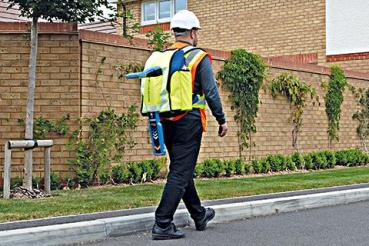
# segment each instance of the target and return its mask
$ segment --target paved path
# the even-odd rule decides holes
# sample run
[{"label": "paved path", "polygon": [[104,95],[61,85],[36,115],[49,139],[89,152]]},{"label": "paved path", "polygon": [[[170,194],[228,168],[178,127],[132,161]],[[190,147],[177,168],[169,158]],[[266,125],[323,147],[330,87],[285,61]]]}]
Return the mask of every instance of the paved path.
[{"label": "paved path", "polygon": [[88,245],[103,246],[121,246],[126,245],[133,246],[168,246],[172,245],[179,246],[224,246],[248,245],[253,246],[369,246],[369,202],[361,202],[361,203],[309,210],[239,221],[227,224],[210,224],[208,229],[203,232],[198,232],[190,227],[184,228],[186,235],[185,239],[170,241],[151,241],[151,233],[140,233],[117,238],[112,238],[106,241]]}]

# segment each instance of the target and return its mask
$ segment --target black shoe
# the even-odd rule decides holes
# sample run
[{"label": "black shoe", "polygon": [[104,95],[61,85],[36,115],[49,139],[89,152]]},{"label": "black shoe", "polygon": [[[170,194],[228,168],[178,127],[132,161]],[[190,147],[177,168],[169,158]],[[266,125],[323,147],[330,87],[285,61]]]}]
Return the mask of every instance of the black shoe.
[{"label": "black shoe", "polygon": [[175,225],[172,223],[167,227],[166,228],[162,228],[160,227],[155,223],[152,229],[152,239],[155,240],[159,240],[178,239],[183,237],[186,235],[182,231],[177,229]]},{"label": "black shoe", "polygon": [[208,222],[214,218],[215,216],[215,210],[211,208],[206,208],[205,214],[204,218],[198,221],[195,220],[195,224],[196,230],[201,231],[205,230]]}]

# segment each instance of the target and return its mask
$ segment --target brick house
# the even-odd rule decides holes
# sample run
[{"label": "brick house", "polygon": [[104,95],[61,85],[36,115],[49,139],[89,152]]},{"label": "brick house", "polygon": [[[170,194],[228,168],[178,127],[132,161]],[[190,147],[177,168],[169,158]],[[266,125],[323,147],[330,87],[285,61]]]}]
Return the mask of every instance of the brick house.
[{"label": "brick house", "polygon": [[232,0],[228,1],[214,0],[204,0],[200,1],[188,0],[127,0],[126,5],[134,14],[136,21],[142,25],[140,34],[150,31],[157,22],[165,30],[169,30],[170,19],[178,10],[187,9],[192,11],[199,17],[202,26],[200,46],[222,50],[231,50],[237,48],[245,48],[266,57],[274,57],[278,59],[287,59],[291,61],[327,65],[335,62],[347,69],[353,69],[365,72],[369,70],[369,45],[367,41],[369,37],[368,25],[369,19],[367,14],[369,10],[369,2],[365,0],[343,1],[324,0],[288,0],[284,1],[278,0],[252,0],[246,1]]}]

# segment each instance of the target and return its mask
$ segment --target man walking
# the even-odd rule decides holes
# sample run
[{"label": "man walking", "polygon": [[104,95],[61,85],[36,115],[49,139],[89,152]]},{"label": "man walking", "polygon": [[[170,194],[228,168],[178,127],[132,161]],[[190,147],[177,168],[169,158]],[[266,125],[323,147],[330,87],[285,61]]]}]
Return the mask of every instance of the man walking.
[{"label": "man walking", "polygon": [[202,134],[206,129],[205,98],[214,116],[219,124],[219,136],[224,137],[227,133],[228,129],[214,76],[211,65],[211,58],[206,52],[200,49],[196,48],[198,41],[198,32],[200,28],[200,23],[195,14],[187,10],[182,10],[175,15],[171,22],[171,30],[173,31],[176,41],[171,48],[186,50],[186,62],[189,66],[193,82],[193,95],[200,95],[194,98],[193,110],[174,114],[162,114],[162,121],[164,132],[165,143],[170,159],[169,173],[160,203],[155,213],[155,224],[152,230],[152,239],[174,239],[184,237],[184,233],[176,228],[172,222],[174,214],[181,199],[182,199],[191,216],[195,223],[196,230],[202,231],[206,229],[207,224],[215,215],[215,211],[211,208],[205,208],[201,206],[201,203],[194,184],[193,175],[201,144]]}]

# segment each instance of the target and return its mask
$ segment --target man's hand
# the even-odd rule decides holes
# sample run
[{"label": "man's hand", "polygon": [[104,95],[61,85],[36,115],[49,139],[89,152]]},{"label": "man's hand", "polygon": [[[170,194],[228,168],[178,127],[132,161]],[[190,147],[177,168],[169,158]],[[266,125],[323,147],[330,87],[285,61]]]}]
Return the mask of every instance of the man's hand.
[{"label": "man's hand", "polygon": [[218,134],[221,138],[222,137],[226,136],[228,129],[227,123],[225,123],[219,126],[219,128]]}]

